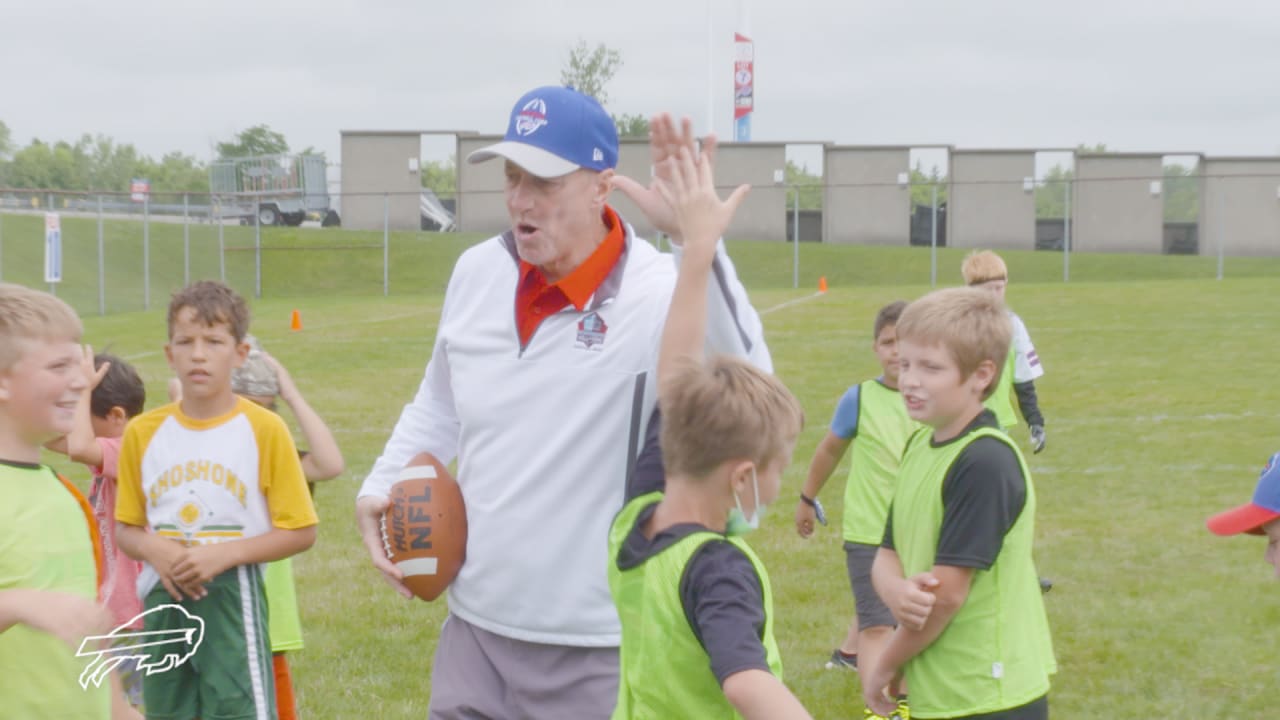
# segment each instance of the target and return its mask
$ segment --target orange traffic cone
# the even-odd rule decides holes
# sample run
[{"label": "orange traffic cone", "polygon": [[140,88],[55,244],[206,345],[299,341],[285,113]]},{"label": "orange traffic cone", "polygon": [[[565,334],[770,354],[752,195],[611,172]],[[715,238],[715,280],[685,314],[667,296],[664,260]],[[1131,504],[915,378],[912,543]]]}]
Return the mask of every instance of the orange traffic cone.
[{"label": "orange traffic cone", "polygon": [[302,325],[300,311],[295,308],[292,312],[290,327],[292,331],[299,331],[302,329]]},{"label": "orange traffic cone", "polygon": [[828,284],[825,276],[821,276],[819,280],[818,289],[819,293],[826,293],[828,289]]}]

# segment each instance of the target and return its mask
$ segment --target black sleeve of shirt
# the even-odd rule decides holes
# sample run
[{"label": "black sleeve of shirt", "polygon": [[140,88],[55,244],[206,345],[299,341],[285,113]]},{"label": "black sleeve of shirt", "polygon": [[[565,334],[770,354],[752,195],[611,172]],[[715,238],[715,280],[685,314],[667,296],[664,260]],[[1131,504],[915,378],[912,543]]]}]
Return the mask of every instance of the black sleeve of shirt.
[{"label": "black sleeve of shirt", "polygon": [[1013,385],[1021,412],[1028,425],[1044,425],[1044,419],[1038,405],[1038,399],[1033,380],[1022,383],[1017,383]]},{"label": "black sleeve of shirt", "polygon": [[685,614],[695,635],[709,656],[711,670],[721,685],[731,674],[750,669],[760,669],[771,673],[762,639],[765,622],[762,585],[753,564],[740,549],[726,541],[711,541],[703,545],[690,560],[681,581],[680,595]]},{"label": "black sleeve of shirt", "polygon": [[993,565],[1002,547],[1004,537],[1022,512],[1026,497],[1026,482],[1014,450],[1001,440],[993,437],[983,437],[974,441],[959,454],[944,479],[942,488],[943,514],[935,560],[936,564],[987,570]]},{"label": "black sleeve of shirt", "polygon": [[661,418],[660,412],[655,409],[650,419],[641,451],[636,459],[625,489],[625,501],[653,492],[665,490],[665,473],[660,444]]},{"label": "black sleeve of shirt", "polygon": [[893,539],[893,504],[891,500],[886,520],[886,525],[881,545],[883,548],[896,551]]}]

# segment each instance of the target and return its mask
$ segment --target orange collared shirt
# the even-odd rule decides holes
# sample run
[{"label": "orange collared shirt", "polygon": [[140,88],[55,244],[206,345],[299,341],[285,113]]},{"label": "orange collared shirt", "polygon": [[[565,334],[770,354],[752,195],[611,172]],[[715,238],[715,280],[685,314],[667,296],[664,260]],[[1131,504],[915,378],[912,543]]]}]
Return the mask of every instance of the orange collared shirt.
[{"label": "orange collared shirt", "polygon": [[556,283],[548,284],[541,270],[523,260],[519,262],[519,280],[515,301],[515,315],[521,345],[527,344],[542,321],[571,304],[580,312],[618,262],[626,245],[622,222],[613,209],[606,206],[603,216],[605,224],[609,229],[607,236],[584,262]]}]

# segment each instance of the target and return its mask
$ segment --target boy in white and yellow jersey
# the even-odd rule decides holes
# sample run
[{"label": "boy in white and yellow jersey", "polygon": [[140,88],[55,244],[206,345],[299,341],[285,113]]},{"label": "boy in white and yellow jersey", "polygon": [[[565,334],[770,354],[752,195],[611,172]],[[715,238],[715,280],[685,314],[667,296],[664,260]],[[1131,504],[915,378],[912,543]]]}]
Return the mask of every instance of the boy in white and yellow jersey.
[{"label": "boy in white and yellow jersey", "polygon": [[303,552],[315,542],[317,519],[289,429],[277,415],[232,393],[231,371],[247,358],[248,311],[242,298],[222,283],[202,280],[176,293],[169,306],[166,355],[182,386],[182,400],[136,417],[126,429],[119,460],[118,543],[127,554],[145,562],[138,589],[146,610],[177,604],[186,612],[170,608],[146,614],[146,631],[184,629],[195,615],[204,622],[203,640],[187,663],[144,677],[144,697],[149,717],[176,720],[192,718],[276,718],[276,709],[261,564]]}]

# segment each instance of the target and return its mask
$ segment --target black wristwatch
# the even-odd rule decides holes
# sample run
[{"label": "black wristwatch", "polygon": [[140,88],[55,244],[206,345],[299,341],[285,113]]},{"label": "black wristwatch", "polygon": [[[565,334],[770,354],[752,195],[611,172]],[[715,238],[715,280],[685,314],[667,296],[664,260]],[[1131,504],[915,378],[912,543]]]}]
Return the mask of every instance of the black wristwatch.
[{"label": "black wristwatch", "polygon": [[817,498],[810,498],[801,491],[800,496],[801,501],[810,506],[814,509],[816,518],[824,527],[828,524],[822,504]]}]

